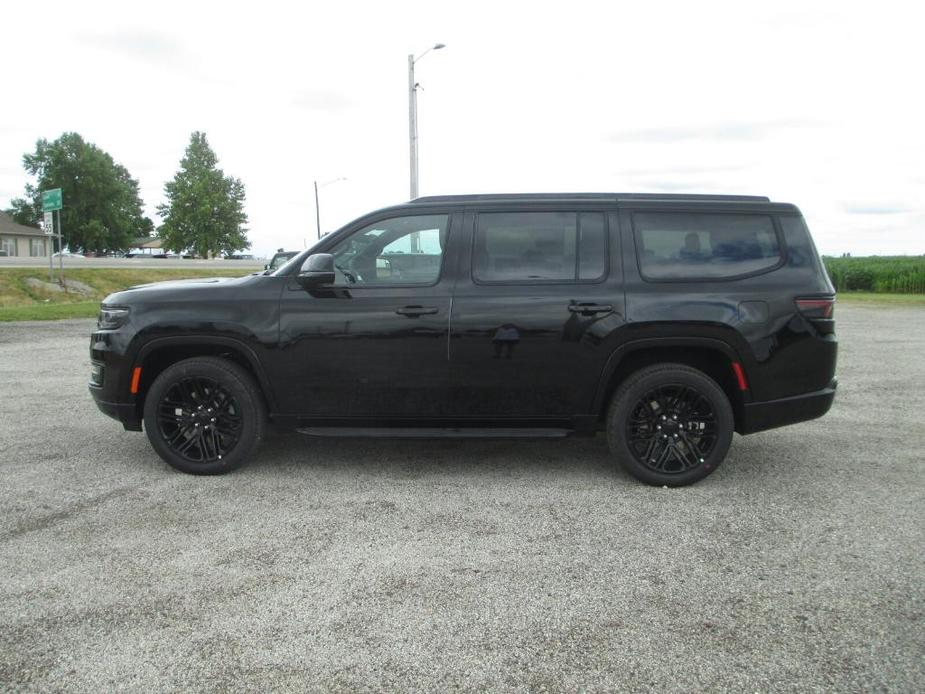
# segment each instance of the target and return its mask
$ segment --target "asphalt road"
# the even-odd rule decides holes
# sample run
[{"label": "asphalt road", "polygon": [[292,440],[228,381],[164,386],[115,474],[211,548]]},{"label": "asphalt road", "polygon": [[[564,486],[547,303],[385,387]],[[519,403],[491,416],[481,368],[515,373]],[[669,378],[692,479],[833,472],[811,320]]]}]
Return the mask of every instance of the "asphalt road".
[{"label": "asphalt road", "polygon": [[96,411],[86,391],[89,321],[0,325],[0,690],[42,691],[261,691],[272,690],[355,691],[843,691],[925,692],[925,529],[925,424],[925,311],[916,308],[842,307],[837,308],[841,384],[835,408],[822,420],[737,439],[724,466],[691,489],[647,488],[612,466],[603,439],[529,442],[314,440],[292,435],[270,439],[249,467],[220,479],[176,474],[156,457],[141,434],[128,433]]}]

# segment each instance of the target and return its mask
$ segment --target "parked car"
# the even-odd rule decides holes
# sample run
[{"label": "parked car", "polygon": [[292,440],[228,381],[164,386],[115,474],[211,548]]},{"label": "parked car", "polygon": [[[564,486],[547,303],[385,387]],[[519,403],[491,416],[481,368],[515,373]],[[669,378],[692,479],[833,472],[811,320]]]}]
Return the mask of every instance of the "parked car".
[{"label": "parked car", "polygon": [[116,293],[104,299],[91,343],[91,392],[99,408],[131,430],[145,430],[155,451],[172,466],[189,473],[219,474],[245,463],[265,434],[268,422],[316,436],[485,437],[553,437],[605,433],[614,459],[644,483],[677,486],[703,479],[723,462],[733,437],[820,417],[830,409],[836,391],[835,293],[797,207],[749,196],[573,194],[426,197],[368,214],[327,237],[274,274],[153,284]]},{"label": "parked car", "polygon": [[299,251],[287,251],[279,250],[274,254],[269,263],[264,266],[265,271],[270,272],[274,272],[287,262],[297,255],[298,255]]},{"label": "parked car", "polygon": [[60,251],[53,254],[53,258],[76,259],[85,259],[85,256],[83,254],[75,253],[67,251],[61,252]]}]

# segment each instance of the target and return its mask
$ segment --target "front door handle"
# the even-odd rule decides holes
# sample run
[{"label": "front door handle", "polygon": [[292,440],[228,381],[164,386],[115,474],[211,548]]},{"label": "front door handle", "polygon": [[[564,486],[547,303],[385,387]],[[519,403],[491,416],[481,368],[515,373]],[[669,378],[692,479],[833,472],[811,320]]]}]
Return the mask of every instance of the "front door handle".
[{"label": "front door handle", "polygon": [[568,305],[568,311],[575,313],[580,313],[584,315],[591,315],[597,313],[608,313],[613,311],[613,306],[610,304],[573,304]]},{"label": "front door handle", "polygon": [[437,314],[439,311],[438,307],[408,306],[397,309],[395,312],[400,315],[411,317],[416,317],[422,315],[428,315]]}]

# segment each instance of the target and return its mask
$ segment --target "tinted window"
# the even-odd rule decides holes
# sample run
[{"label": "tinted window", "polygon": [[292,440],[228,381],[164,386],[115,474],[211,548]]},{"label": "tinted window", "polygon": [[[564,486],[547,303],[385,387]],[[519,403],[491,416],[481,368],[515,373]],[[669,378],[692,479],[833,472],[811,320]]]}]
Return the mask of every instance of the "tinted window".
[{"label": "tinted window", "polygon": [[448,215],[423,215],[393,218],[377,222],[353,233],[332,249],[336,271],[335,284],[345,286],[383,286],[393,284],[433,284],[438,280],[447,237]]},{"label": "tinted window", "polygon": [[528,213],[481,213],[478,218],[473,263],[473,275],[476,280],[489,282],[508,281],[558,281],[595,280],[603,276],[606,265],[606,246],[603,213],[547,212]]},{"label": "tinted window", "polygon": [[778,239],[771,218],[763,215],[690,213],[635,213],[633,217],[642,275],[651,279],[729,278],[772,268],[780,262],[781,254]]}]

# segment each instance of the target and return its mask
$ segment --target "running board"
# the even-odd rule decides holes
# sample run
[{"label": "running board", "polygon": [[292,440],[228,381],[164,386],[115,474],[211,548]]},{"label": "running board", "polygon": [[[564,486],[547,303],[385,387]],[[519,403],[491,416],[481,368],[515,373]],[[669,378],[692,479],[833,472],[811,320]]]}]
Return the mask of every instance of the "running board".
[{"label": "running board", "polygon": [[574,432],[570,429],[560,428],[504,428],[472,427],[468,428],[408,427],[320,427],[297,428],[298,433],[316,437],[339,438],[396,438],[417,439],[462,438],[563,438]]}]

